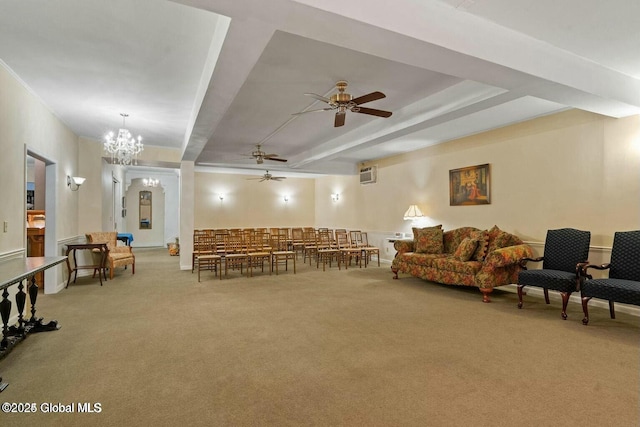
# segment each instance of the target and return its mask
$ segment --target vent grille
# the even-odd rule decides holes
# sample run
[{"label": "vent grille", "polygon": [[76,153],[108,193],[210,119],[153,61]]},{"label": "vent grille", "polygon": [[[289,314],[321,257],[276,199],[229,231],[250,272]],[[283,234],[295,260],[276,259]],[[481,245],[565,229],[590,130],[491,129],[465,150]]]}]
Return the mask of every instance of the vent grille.
[{"label": "vent grille", "polygon": [[377,178],[377,167],[375,166],[370,166],[372,167],[362,168],[360,170],[360,184],[368,184],[375,183]]}]

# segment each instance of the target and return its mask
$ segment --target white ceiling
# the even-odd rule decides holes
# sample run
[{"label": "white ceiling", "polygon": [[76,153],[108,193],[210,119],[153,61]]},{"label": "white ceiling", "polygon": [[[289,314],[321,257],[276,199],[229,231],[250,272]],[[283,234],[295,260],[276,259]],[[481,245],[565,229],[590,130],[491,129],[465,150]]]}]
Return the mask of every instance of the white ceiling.
[{"label": "white ceiling", "polygon": [[[128,113],[127,128],[143,136],[145,145],[180,149],[183,160],[195,161],[200,169],[274,171],[286,173],[355,174],[358,163],[415,149],[569,108],[579,108],[616,118],[640,113],[640,2],[633,0],[606,2],[599,0],[528,1],[508,0],[274,0],[267,2],[256,0],[29,0],[4,0],[0,2],[0,61],[78,135],[98,140],[121,124],[120,113]],[[364,106],[393,111],[389,119],[347,112],[345,127],[333,128],[333,111],[291,116],[294,112],[326,106],[303,94],[310,91],[328,97],[333,91],[336,80],[348,80],[348,92],[356,97],[379,89],[387,97]],[[288,163],[268,162],[260,166],[247,156],[261,142],[265,151],[287,158]]]}]

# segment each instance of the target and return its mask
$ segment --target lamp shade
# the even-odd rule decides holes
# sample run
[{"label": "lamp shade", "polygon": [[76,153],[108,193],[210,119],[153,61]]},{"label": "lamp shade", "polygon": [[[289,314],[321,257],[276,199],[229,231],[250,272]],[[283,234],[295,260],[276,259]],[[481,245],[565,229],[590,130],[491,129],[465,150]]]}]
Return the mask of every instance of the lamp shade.
[{"label": "lamp shade", "polygon": [[418,207],[417,205],[410,205],[406,212],[404,214],[404,220],[414,220],[418,218],[424,217],[424,215]]}]

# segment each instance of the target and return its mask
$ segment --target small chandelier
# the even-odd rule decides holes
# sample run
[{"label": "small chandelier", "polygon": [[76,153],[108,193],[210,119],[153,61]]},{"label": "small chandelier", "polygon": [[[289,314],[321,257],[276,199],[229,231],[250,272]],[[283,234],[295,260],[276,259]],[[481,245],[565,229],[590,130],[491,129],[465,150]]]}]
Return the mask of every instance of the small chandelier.
[{"label": "small chandelier", "polygon": [[146,178],[144,179],[143,180],[143,185],[147,187],[157,187],[159,184],[160,183],[158,179]]},{"label": "small chandelier", "polygon": [[104,150],[111,155],[112,162],[116,161],[122,165],[129,165],[133,161],[136,166],[137,164],[137,157],[139,153],[143,151],[142,137],[138,136],[135,140],[131,135],[131,134],[125,127],[125,120],[128,114],[122,113],[120,114],[123,118],[123,126],[118,132],[117,138],[115,140],[113,132],[111,132],[105,136]]}]

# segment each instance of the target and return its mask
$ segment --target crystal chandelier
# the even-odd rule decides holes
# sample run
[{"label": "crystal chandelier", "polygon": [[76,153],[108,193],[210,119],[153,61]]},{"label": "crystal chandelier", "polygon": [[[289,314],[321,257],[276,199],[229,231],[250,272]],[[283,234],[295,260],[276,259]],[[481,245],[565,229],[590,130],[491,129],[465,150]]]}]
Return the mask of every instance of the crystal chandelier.
[{"label": "crystal chandelier", "polygon": [[133,162],[137,166],[137,157],[139,153],[143,151],[142,137],[140,135],[136,140],[132,137],[130,132],[125,127],[125,120],[128,114],[122,113],[120,114],[123,118],[123,126],[118,132],[117,138],[114,139],[114,133],[112,132],[105,136],[104,150],[111,155],[112,162],[116,161],[122,165],[128,165]]},{"label": "crystal chandelier", "polygon": [[158,179],[146,178],[144,179],[143,180],[143,185],[147,187],[156,187],[159,185],[159,181]]}]

